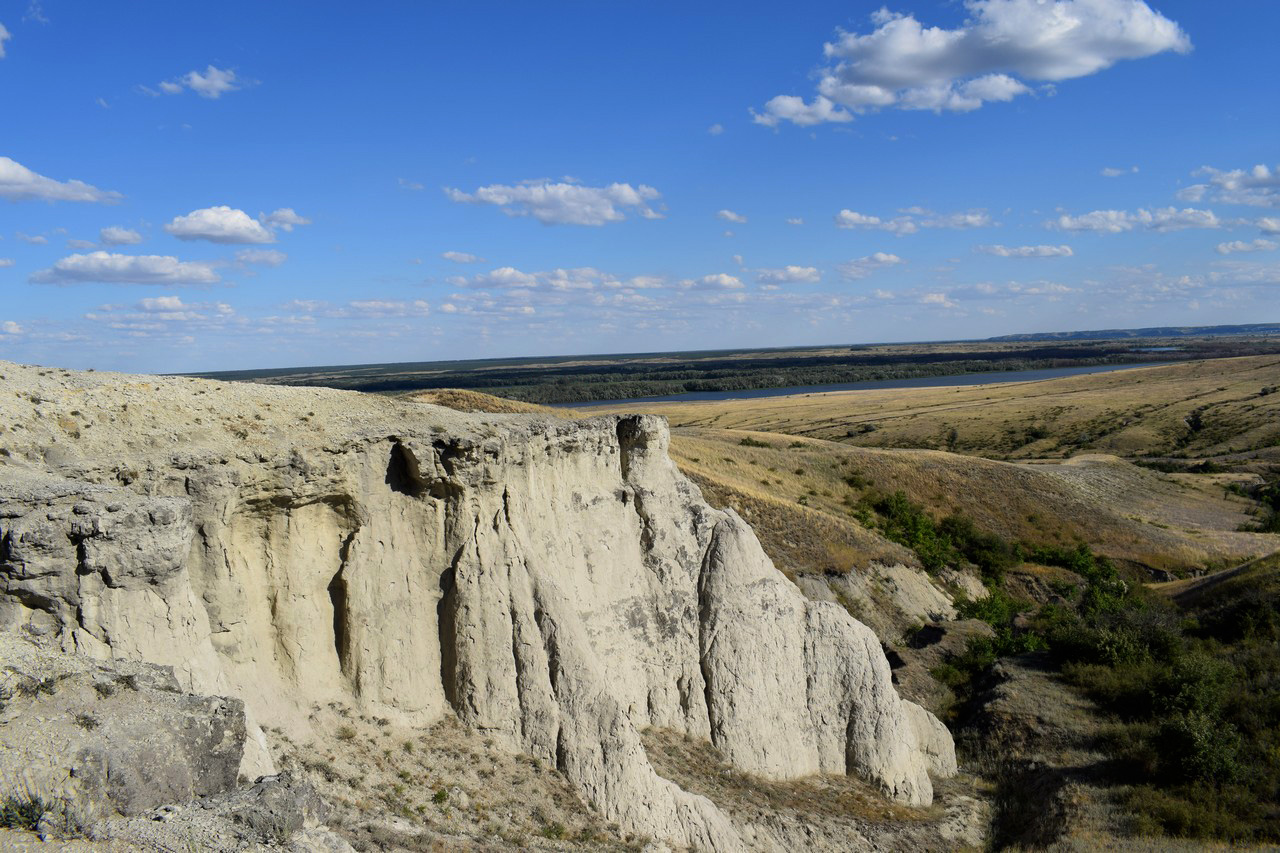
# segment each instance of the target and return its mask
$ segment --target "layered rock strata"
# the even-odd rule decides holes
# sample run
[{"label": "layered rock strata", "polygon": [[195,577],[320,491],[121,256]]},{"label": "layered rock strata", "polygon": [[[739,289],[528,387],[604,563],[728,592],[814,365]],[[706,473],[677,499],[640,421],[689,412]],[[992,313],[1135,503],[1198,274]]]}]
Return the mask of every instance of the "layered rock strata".
[{"label": "layered rock strata", "polygon": [[[54,634],[67,650],[172,665],[187,690],[241,697],[254,733],[258,722],[302,726],[307,707],[340,698],[401,722],[425,724],[449,715],[561,770],[590,805],[628,830],[704,849],[735,850],[746,846],[723,812],[653,772],[638,733],[652,725],[710,741],[738,768],[778,780],[822,773],[860,773],[903,804],[930,803],[931,777],[956,771],[951,738],[935,717],[898,697],[876,636],[836,604],[809,601],[770,564],[749,527],[736,514],[711,508],[668,459],[666,422],[647,416],[570,421],[530,416],[474,415],[349,393],[52,371],[2,364],[0,414],[11,427],[0,438],[0,627]],[[266,748],[251,738],[241,771],[250,776],[272,769]]]}]

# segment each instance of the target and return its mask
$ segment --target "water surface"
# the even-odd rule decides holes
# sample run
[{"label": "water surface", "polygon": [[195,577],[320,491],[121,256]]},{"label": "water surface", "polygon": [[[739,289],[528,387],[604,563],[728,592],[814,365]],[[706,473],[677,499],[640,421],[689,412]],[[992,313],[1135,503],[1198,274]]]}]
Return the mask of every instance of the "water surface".
[{"label": "water surface", "polygon": [[860,390],[982,385],[999,383],[1036,381],[1146,367],[1163,366],[1172,362],[1153,362],[1115,365],[1099,365],[1012,371],[1001,371],[881,380],[869,380],[847,383],[726,391],[690,392],[680,394],[584,402],[554,404],[555,407],[578,408],[637,403],[725,401],[830,392]]}]

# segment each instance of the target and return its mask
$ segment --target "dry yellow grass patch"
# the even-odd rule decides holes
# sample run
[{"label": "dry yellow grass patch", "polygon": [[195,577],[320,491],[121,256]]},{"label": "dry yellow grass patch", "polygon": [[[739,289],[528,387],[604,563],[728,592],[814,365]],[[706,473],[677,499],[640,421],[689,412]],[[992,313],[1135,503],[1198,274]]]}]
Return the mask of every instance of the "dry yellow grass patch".
[{"label": "dry yellow grass patch", "polygon": [[540,414],[563,418],[571,418],[576,416],[573,409],[561,409],[497,397],[480,392],[463,389],[433,389],[406,394],[402,398],[414,402],[427,403],[466,412],[532,414]]},{"label": "dry yellow grass patch", "polygon": [[[972,518],[978,527],[1012,540],[1069,545],[1084,542],[1110,557],[1153,568],[1175,570],[1229,565],[1280,548],[1280,536],[1236,531],[1248,518],[1248,502],[1226,494],[1220,485],[1200,483],[1194,475],[1164,475],[1109,456],[1096,455],[1057,463],[1011,463],[927,450],[883,450],[755,432],[681,428],[672,439],[672,457],[716,499],[734,506],[735,498],[754,513],[742,513],[761,536],[771,557],[792,570],[821,569],[825,542],[849,547],[855,566],[874,559],[898,561],[886,541],[864,529],[851,517],[851,509],[869,488],[889,493],[900,489],[937,517],[958,513]],[[742,439],[769,446],[741,446]],[[841,531],[839,539],[826,532],[832,527]],[[813,534],[814,544],[806,545],[806,532]]]}]

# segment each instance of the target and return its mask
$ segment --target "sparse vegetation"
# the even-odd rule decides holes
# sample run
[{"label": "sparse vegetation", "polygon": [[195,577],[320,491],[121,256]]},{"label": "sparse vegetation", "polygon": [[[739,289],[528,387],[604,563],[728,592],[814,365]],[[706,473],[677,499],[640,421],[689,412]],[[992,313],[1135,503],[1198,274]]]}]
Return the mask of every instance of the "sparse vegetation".
[{"label": "sparse vegetation", "polygon": [[32,831],[36,830],[42,817],[46,810],[46,806],[42,799],[33,794],[25,792],[8,795],[0,801],[0,827]]}]

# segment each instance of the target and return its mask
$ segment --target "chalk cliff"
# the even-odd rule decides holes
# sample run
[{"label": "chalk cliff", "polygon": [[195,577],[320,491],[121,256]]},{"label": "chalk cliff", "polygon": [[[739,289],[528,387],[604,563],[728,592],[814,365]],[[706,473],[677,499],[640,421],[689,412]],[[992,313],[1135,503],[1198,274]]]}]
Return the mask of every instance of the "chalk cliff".
[{"label": "chalk cliff", "polygon": [[[398,722],[426,724],[452,714],[510,748],[538,757],[561,770],[587,803],[627,830],[712,851],[747,847],[727,817],[705,798],[686,792],[652,770],[638,732],[652,725],[711,741],[737,768],[780,780],[818,773],[857,773],[905,805],[931,802],[931,778],[956,772],[951,737],[932,715],[898,696],[874,633],[834,603],[810,601],[769,563],[750,528],[736,514],[711,508],[668,459],[666,422],[646,416],[573,421],[518,415],[476,415],[351,393],[51,370],[0,365],[0,627],[57,636],[65,650],[172,665],[185,689],[242,699],[251,735],[263,724],[300,728],[311,705],[339,698]],[[249,776],[272,768],[260,735],[245,752],[241,771]]]}]

